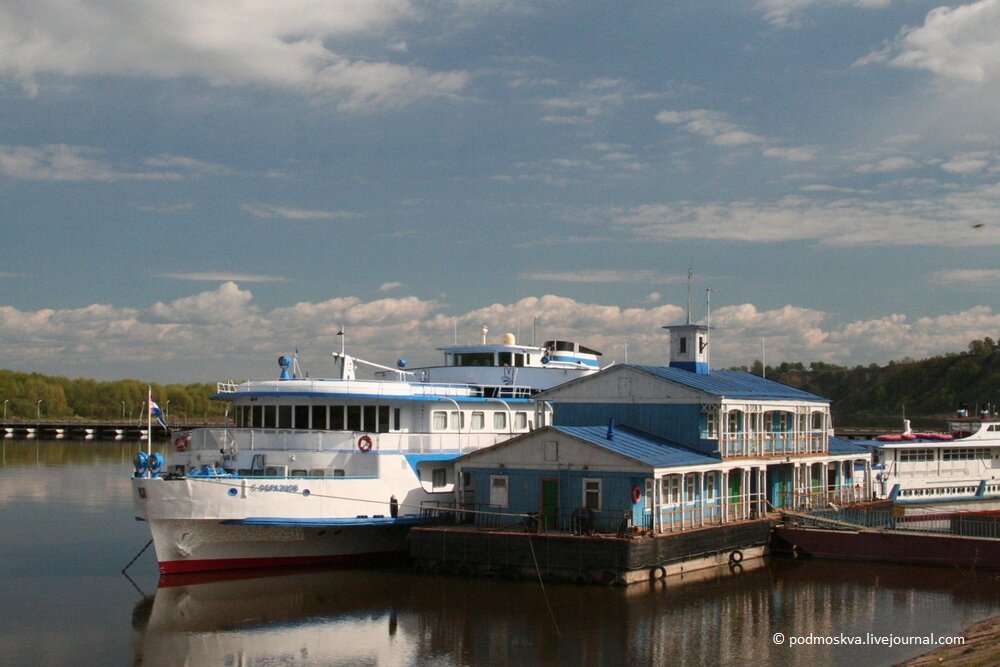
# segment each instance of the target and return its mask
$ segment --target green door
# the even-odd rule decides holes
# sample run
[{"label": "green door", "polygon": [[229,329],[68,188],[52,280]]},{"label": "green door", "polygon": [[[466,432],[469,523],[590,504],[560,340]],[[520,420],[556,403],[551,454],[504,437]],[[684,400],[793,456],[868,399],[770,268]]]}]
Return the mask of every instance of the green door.
[{"label": "green door", "polygon": [[556,528],[558,519],[558,499],[559,495],[558,480],[552,479],[544,479],[542,483],[541,495],[542,501],[541,514],[543,526],[550,529]]}]

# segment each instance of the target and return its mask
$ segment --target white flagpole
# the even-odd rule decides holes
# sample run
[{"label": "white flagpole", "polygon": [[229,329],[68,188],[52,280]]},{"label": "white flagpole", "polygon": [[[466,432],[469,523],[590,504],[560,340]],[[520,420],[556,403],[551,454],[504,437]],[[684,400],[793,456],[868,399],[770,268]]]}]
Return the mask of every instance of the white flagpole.
[{"label": "white flagpole", "polygon": [[151,386],[148,386],[147,415],[147,455],[151,455],[151,441],[152,437],[151,420],[151,409],[152,403]]}]

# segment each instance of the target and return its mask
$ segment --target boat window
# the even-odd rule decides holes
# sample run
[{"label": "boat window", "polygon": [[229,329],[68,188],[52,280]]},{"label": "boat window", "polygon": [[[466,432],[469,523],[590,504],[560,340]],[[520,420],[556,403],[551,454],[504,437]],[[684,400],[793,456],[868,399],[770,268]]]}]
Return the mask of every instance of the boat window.
[{"label": "boat window", "polygon": [[346,410],[347,414],[347,430],[352,431],[361,431],[361,406],[353,405],[349,405]]},{"label": "boat window", "polygon": [[259,405],[253,405],[252,408],[252,428],[263,428],[263,406]]},{"label": "boat window", "polygon": [[278,428],[283,429],[288,429],[292,428],[292,406],[286,405],[278,406]]},{"label": "boat window", "polygon": [[388,432],[390,429],[390,410],[389,406],[381,405],[377,407],[377,432],[382,433]]},{"label": "boat window", "polygon": [[912,462],[935,461],[935,451],[932,449],[911,449],[900,452],[899,460],[902,462]]},{"label": "boat window", "polygon": [[401,412],[400,408],[394,408],[393,421],[393,428],[396,430],[401,430],[402,427],[401,422]]},{"label": "boat window", "polygon": [[363,406],[363,417],[364,431],[369,432],[376,432],[378,423],[377,414],[377,406]]},{"label": "boat window", "polygon": [[446,468],[437,468],[432,470],[432,489],[440,489],[446,486]]},{"label": "boat window", "polygon": [[432,431],[442,431],[447,430],[447,413],[443,411],[434,411],[432,415]]},{"label": "boat window", "polygon": [[310,405],[296,405],[294,409],[294,427],[297,429],[305,429],[309,428]]},{"label": "boat window", "polygon": [[495,366],[494,352],[481,352],[479,353],[464,353],[455,355],[457,366]]},{"label": "boat window", "polygon": [[519,411],[515,413],[514,425],[515,429],[527,429],[527,413],[525,412]]},{"label": "boat window", "polygon": [[307,471],[304,469],[294,469],[290,471],[290,476],[295,477],[303,477],[307,475]]},{"label": "boat window", "polygon": [[276,428],[277,416],[276,406],[272,405],[266,405],[264,408],[264,421],[263,428]]},{"label": "boat window", "polygon": [[505,430],[507,427],[507,412],[493,412],[493,422],[494,430],[501,431]]},{"label": "boat window", "polygon": [[556,341],[555,348],[558,351],[566,351],[571,352],[575,351],[575,345],[573,342],[565,341]]},{"label": "boat window", "polygon": [[465,412],[452,411],[449,425],[452,430],[464,430],[465,426]]},{"label": "boat window", "polygon": [[525,367],[525,355],[522,353],[515,353],[514,356],[514,367]]},{"label": "boat window", "polygon": [[323,405],[314,405],[312,408],[312,420],[311,425],[313,429],[324,430],[328,428],[327,413],[327,406]]},{"label": "boat window", "polygon": [[579,352],[587,354],[591,354],[597,356],[602,356],[602,353],[598,351],[584,346],[579,346]]},{"label": "boat window", "polygon": [[345,410],[343,405],[330,406],[330,421],[329,428],[332,430],[344,430],[345,414]]},{"label": "boat window", "polygon": [[490,475],[490,505],[504,508],[508,506],[508,476]]},{"label": "boat window", "polygon": [[480,411],[473,411],[471,417],[471,430],[483,430],[485,427],[485,413]]},{"label": "boat window", "polygon": [[597,511],[601,510],[601,479],[583,479],[583,507],[592,510]]},{"label": "boat window", "polygon": [[497,365],[504,366],[513,366],[513,356],[514,356],[512,352],[500,352],[498,354],[499,364]]}]

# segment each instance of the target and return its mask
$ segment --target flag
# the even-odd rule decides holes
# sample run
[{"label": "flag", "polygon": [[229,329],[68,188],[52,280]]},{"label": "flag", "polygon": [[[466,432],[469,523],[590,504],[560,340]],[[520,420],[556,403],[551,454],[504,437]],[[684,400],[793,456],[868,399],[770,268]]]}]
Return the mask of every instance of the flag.
[{"label": "flag", "polygon": [[165,422],[161,411],[157,403],[150,396],[149,405],[149,412],[150,416],[155,417],[158,423],[166,430],[169,430]]}]

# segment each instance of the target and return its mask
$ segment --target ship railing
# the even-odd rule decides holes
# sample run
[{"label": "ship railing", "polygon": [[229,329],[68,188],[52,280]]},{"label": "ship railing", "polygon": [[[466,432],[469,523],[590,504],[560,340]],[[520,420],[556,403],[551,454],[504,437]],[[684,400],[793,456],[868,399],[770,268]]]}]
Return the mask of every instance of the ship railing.
[{"label": "ship railing", "polygon": [[334,451],[357,450],[365,437],[369,438],[372,444],[371,451],[387,453],[414,454],[437,453],[465,453],[497,444],[511,437],[512,433],[375,433],[364,431],[333,431],[278,429],[232,428],[201,428],[191,432],[189,448],[193,450],[231,453],[254,450],[310,451]]},{"label": "ship railing", "polygon": [[899,508],[891,509],[859,508],[828,508],[789,512],[799,524],[839,528],[871,528],[887,530],[941,534],[1000,539],[1000,517],[969,515],[964,512],[957,512],[917,514],[901,514]]}]

